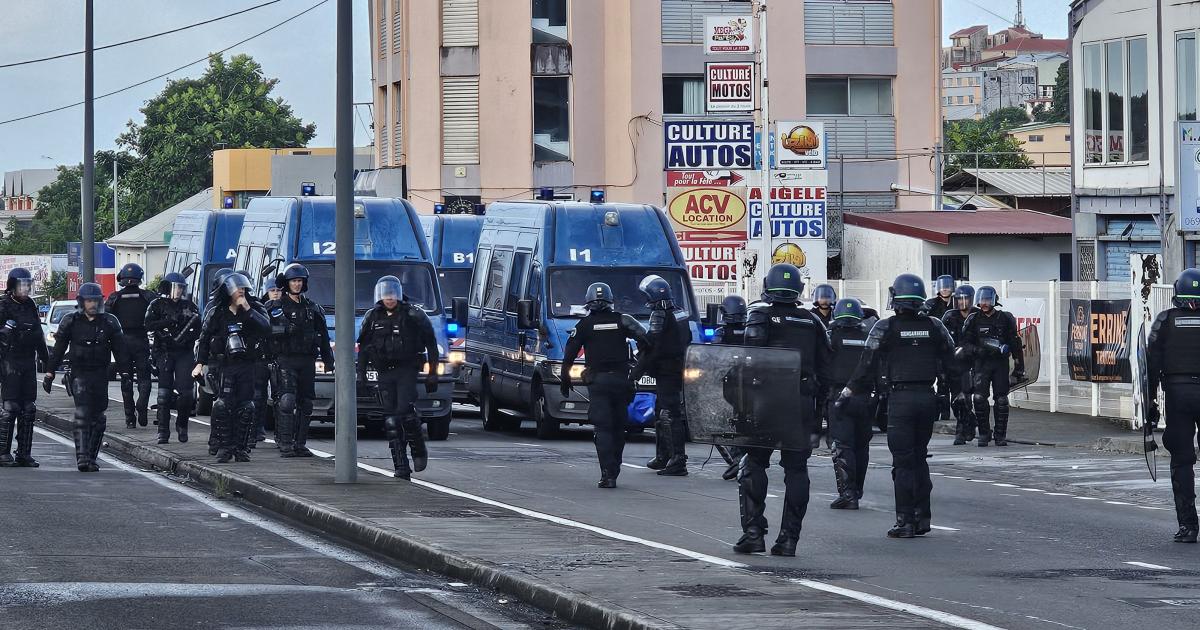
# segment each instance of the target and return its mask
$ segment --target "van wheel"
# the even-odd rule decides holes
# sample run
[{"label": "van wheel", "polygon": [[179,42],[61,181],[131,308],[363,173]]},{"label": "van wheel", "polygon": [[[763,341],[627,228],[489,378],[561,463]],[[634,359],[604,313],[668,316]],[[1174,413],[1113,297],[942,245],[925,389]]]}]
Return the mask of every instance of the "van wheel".
[{"label": "van wheel", "polygon": [[430,441],[442,441],[447,440],[450,432],[450,426],[451,420],[448,415],[445,419],[431,419],[426,422],[426,426],[427,436]]},{"label": "van wheel", "polygon": [[531,409],[536,428],[536,435],[538,439],[545,440],[549,440],[556,439],[559,435],[560,426],[558,421],[549,415],[547,409],[547,405],[545,395],[541,384],[536,384],[531,405]]},{"label": "van wheel", "polygon": [[488,371],[483,371],[481,380],[480,403],[479,405],[484,431],[499,431],[504,429],[503,422],[491,391]]},{"label": "van wheel", "polygon": [[213,397],[209,394],[201,387],[197,387],[198,390],[196,398],[196,414],[207,416],[211,415],[212,407],[214,402]]}]

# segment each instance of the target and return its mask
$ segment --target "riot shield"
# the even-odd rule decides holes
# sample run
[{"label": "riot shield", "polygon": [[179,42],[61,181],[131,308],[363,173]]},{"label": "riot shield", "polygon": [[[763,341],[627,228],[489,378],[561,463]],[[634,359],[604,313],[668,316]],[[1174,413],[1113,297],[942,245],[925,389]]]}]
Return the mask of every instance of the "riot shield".
[{"label": "riot shield", "polygon": [[1018,331],[1018,337],[1022,340],[1023,348],[1023,356],[1025,368],[1025,378],[1019,381],[1011,378],[1012,369],[1016,363],[1010,358],[1010,392],[1027,386],[1037,381],[1040,373],[1041,353],[1040,340],[1036,326],[1031,325]]},{"label": "riot shield", "polygon": [[797,407],[797,393],[802,389],[801,352],[793,349],[719,345],[690,345],[686,357],[683,394],[687,420],[693,441],[724,446],[776,448],[790,450],[805,450],[811,448],[810,437],[815,408],[807,414],[808,422],[803,422]]},{"label": "riot shield", "polygon": [[1149,411],[1153,402],[1149,394],[1149,374],[1147,352],[1147,341],[1144,327],[1139,333],[1135,359],[1138,367],[1138,379],[1134,382],[1135,392],[1135,400],[1140,407],[1139,416],[1143,424],[1144,450],[1144,455],[1147,467],[1153,481],[1157,482],[1157,446],[1153,436],[1153,428],[1148,420]]}]

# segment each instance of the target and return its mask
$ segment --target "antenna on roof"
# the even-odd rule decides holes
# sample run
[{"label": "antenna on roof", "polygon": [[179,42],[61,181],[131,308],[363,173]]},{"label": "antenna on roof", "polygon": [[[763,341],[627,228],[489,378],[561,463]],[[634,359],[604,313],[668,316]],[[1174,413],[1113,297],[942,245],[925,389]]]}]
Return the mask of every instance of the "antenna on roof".
[{"label": "antenna on roof", "polygon": [[1016,0],[1017,5],[1016,14],[1016,18],[1014,24],[1015,27],[1021,28],[1025,28],[1025,23],[1023,15],[1023,0]]}]

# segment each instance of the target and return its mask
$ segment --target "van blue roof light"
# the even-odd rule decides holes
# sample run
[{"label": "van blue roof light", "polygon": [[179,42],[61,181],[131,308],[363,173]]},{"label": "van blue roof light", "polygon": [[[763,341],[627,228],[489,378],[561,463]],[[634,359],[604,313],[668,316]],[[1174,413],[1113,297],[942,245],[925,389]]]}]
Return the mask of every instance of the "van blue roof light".
[{"label": "van blue roof light", "polygon": [[486,204],[478,203],[473,205],[473,213],[477,215],[484,215],[486,211]]},{"label": "van blue roof light", "polygon": [[554,201],[554,189],[551,187],[544,187],[539,189],[537,200]]},{"label": "van blue roof light", "polygon": [[590,197],[591,203],[605,203],[605,191],[597,189],[590,192]]},{"label": "van blue roof light", "polygon": [[443,214],[445,211],[445,203],[434,203],[434,214]]},{"label": "van blue roof light", "polygon": [[301,196],[316,196],[316,184],[312,182],[301,182]]},{"label": "van blue roof light", "polygon": [[234,209],[234,197],[229,195],[225,195],[223,199],[223,209]]}]

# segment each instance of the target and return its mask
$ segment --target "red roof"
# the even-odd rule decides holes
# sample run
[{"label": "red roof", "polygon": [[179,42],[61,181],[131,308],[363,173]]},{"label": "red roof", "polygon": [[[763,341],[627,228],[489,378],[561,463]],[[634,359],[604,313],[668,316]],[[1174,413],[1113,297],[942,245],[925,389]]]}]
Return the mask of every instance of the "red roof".
[{"label": "red roof", "polygon": [[949,36],[950,38],[967,37],[982,29],[986,29],[987,25],[974,25],[957,31]]},{"label": "red roof", "polygon": [[986,49],[984,52],[994,51],[1001,52],[1043,52],[1068,53],[1070,49],[1070,42],[1066,39],[1053,39],[1025,37],[1011,40],[1001,45]]},{"label": "red roof", "polygon": [[977,211],[901,211],[870,213],[844,213],[844,224],[912,237],[944,245],[949,244],[950,236],[1068,236],[1072,234],[1072,221],[1068,218],[1026,210],[981,210]]}]

